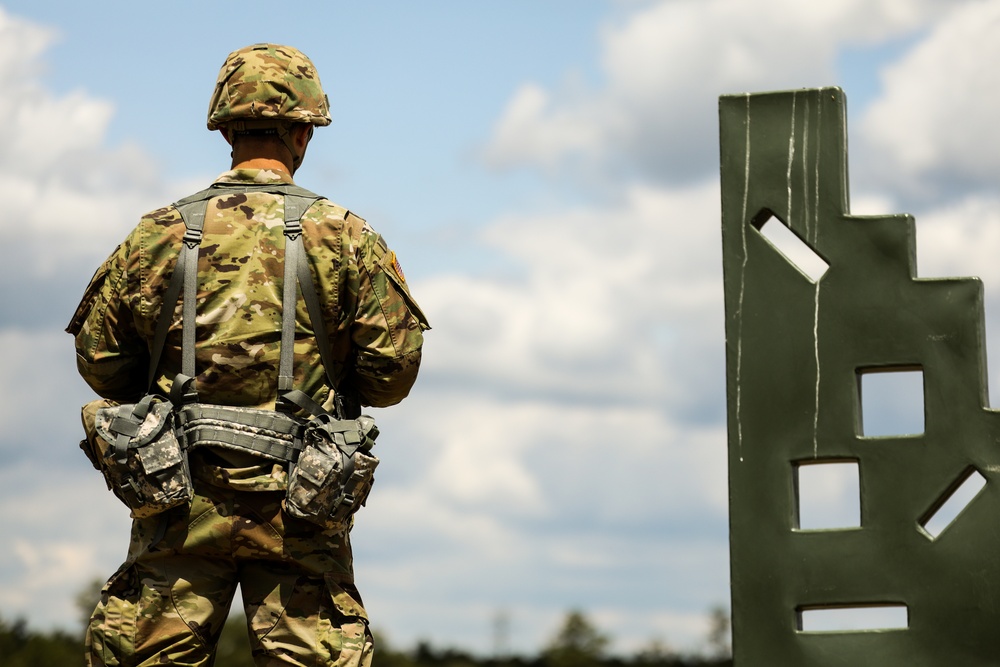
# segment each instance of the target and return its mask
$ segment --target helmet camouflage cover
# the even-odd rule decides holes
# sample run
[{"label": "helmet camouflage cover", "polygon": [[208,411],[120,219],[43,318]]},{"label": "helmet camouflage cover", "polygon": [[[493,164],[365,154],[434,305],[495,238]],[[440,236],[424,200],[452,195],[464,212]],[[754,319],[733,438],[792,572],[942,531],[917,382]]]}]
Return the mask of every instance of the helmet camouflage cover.
[{"label": "helmet camouflage cover", "polygon": [[302,122],[323,126],[330,124],[329,104],[321,86],[317,70],[308,57],[293,47],[271,44],[257,44],[234,51],[229,55],[220,71],[209,109],[207,126],[211,131],[230,121],[279,121]]}]

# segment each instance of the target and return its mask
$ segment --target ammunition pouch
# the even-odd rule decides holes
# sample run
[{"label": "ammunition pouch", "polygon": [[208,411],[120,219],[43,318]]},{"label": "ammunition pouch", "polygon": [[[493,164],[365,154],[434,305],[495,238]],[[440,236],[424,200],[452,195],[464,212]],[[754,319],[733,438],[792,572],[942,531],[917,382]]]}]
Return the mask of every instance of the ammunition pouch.
[{"label": "ammunition pouch", "polygon": [[289,465],[290,474],[284,508],[289,515],[318,524],[326,529],[345,529],[354,513],[364,505],[372,486],[378,458],[370,454],[379,430],[370,416],[341,420],[328,413],[306,420],[271,410],[195,403],[177,407],[159,396],[149,395],[136,404],[117,405],[107,401],[95,401],[84,406],[83,418],[88,437],[80,445],[103,474],[108,487],[140,519],[189,502],[194,494],[186,454],[195,447],[212,446],[247,452]]},{"label": "ammunition pouch", "polygon": [[96,412],[103,408],[116,406],[118,403],[105,399],[98,399],[85,404],[81,410],[81,415],[85,437],[79,444],[79,446],[95,469],[101,471],[101,461],[105,452],[109,446],[105,441],[96,439]]},{"label": "ammunition pouch", "polygon": [[291,516],[310,521],[330,530],[348,527],[350,518],[365,502],[372,486],[378,459],[370,453],[379,432],[372,418],[365,415],[354,419],[337,419],[329,413],[321,413],[307,421],[281,412],[251,408],[194,403],[177,408],[178,435],[186,451],[207,445],[252,453],[268,459],[289,463],[289,476],[284,509]]},{"label": "ammunition pouch", "polygon": [[[132,517],[139,518],[151,516],[180,505],[188,504],[193,496],[191,477],[186,454],[176,435],[173,406],[167,399],[154,395],[148,395],[136,404],[98,406],[94,413],[93,432],[88,432],[88,440],[92,445],[89,454],[103,473],[107,486],[130,509]],[[84,422],[86,426],[88,409],[94,403],[84,406]]]},{"label": "ammunition pouch", "polygon": [[349,420],[339,420],[330,415],[322,415],[306,422],[303,434],[304,447],[290,474],[284,509],[292,516],[310,521],[329,529],[347,528],[350,518],[366,501],[374,480],[374,470],[380,461],[370,453],[379,432],[372,418],[365,415]]}]

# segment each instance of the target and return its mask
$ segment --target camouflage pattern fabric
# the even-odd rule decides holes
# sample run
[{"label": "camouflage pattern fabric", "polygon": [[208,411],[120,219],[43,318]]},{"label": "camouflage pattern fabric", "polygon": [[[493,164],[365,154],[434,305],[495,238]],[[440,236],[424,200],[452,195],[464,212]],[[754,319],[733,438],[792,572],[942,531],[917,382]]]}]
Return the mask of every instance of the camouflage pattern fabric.
[{"label": "camouflage pattern fabric", "polygon": [[[237,582],[243,591],[258,664],[319,665],[369,665],[372,649],[364,611],[354,586],[348,529],[330,530],[289,516],[280,509],[288,484],[287,465],[246,453],[208,446],[192,451],[189,461],[197,492],[190,506],[177,507],[153,517],[135,519],[128,561],[109,581],[88,632],[89,665],[207,665]],[[226,194],[208,201],[198,272],[196,360],[200,402],[274,410],[279,361],[284,248],[282,196],[260,192]],[[364,220],[325,199],[313,205],[301,219],[305,248],[328,329],[333,380],[368,406],[388,406],[405,398],[416,378],[427,321],[410,294],[396,256]],[[98,394],[111,402],[135,403],[146,393],[149,350],[166,288],[175,266],[184,226],[176,209],[172,205],[149,213],[95,273],[67,330],[75,336],[79,372]],[[293,385],[330,410],[333,400],[304,301],[298,299]],[[181,364],[181,306],[177,305],[152,391],[166,395]],[[292,183],[291,177],[279,171],[244,169],[224,173],[219,180],[230,183]]]},{"label": "camouflage pattern fabric", "polygon": [[85,404],[81,409],[81,419],[85,437],[80,443],[80,447],[96,470],[101,470],[101,462],[109,446],[107,442],[97,438],[96,429],[96,413],[103,408],[116,406],[116,402],[105,399],[98,399]]},{"label": "camouflage pattern fabric", "polygon": [[309,58],[293,47],[270,44],[258,44],[234,51],[227,58],[220,71],[214,93],[210,102],[207,125],[209,130],[214,130],[226,123],[236,120],[259,120],[304,122],[319,126],[329,125],[331,121],[327,97],[322,88],[317,71]]},{"label": "camouflage pattern fabric", "polygon": [[[199,398],[202,402],[274,409],[280,345],[282,268],[284,249],[282,196],[263,193],[227,195],[209,201],[200,259],[196,350]],[[416,377],[426,319],[410,294],[394,254],[364,220],[325,200],[313,205],[302,219],[306,249],[326,317],[335,367],[331,375],[357,393],[363,405],[389,406],[405,398]],[[100,396],[121,402],[136,402],[144,393],[148,350],[167,283],[173,271],[184,227],[176,208],[166,207],[149,214],[96,272],[68,330],[76,335],[78,367],[82,376]],[[331,397],[303,299],[298,300],[294,386],[329,408]],[[157,377],[154,390],[168,394],[173,373],[180,369],[181,307],[178,303],[161,364],[165,372]],[[291,183],[287,174],[263,170],[234,170],[219,177],[221,182]]]},{"label": "camouflage pattern fabric", "polygon": [[[108,487],[130,508],[132,517],[150,516],[175,506],[188,503],[192,493],[190,477],[181,446],[176,437],[171,402],[148,395],[139,406],[130,404],[104,407],[96,411],[94,440],[97,450],[101,452],[100,466]],[[122,452],[115,452],[115,445],[122,437],[128,443]],[[140,419],[132,413],[145,403]],[[134,426],[136,430],[121,431],[123,424]]]},{"label": "camouflage pattern fabric", "polygon": [[290,475],[285,509],[290,515],[315,522],[329,528],[335,528],[348,523],[353,515],[366,501],[374,480],[374,472],[380,460],[370,453],[379,432],[372,417],[362,416],[356,420],[313,420],[305,432],[305,446]]},{"label": "camouflage pattern fabric", "polygon": [[362,602],[353,582],[350,544],[346,533],[320,530],[313,524],[289,517],[281,511],[282,492],[235,492],[198,481],[192,505],[134,522],[128,560],[107,582],[86,634],[88,667],[175,665],[209,666],[238,582],[241,588],[255,664],[264,665],[370,667],[374,645]]}]

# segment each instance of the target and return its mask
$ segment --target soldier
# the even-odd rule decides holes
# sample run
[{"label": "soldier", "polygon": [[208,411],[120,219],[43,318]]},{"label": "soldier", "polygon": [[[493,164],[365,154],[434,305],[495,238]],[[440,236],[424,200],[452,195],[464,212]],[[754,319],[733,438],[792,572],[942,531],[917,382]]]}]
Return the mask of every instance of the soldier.
[{"label": "soldier", "polygon": [[[86,634],[88,665],[210,665],[238,583],[241,588],[254,658],[258,665],[370,665],[373,647],[366,614],[354,583],[349,523],[332,529],[290,515],[284,506],[290,463],[236,448],[204,446],[187,452],[194,493],[191,501],[151,516],[135,516],[127,559],[106,584]],[[295,48],[261,43],[231,53],[222,67],[209,109],[208,129],[218,129],[232,148],[232,169],[216,179],[219,195],[208,199],[197,267],[196,390],[199,403],[275,410],[282,331],[284,197],[271,186],[290,184],[316,127],[331,123],[327,100],[312,62]],[[293,386],[326,409],[333,409],[337,394],[371,406],[391,406],[406,397],[417,375],[426,320],[410,294],[396,256],[364,220],[322,198],[300,216],[305,253],[324,317],[331,368],[324,368],[315,330],[300,294],[296,305]],[[168,395],[182,366],[182,307],[175,309],[151,389],[146,380],[158,319],[186,228],[177,207],[172,205],[149,212],[96,272],[67,330],[75,336],[79,372],[108,405],[134,403],[149,392]]]}]

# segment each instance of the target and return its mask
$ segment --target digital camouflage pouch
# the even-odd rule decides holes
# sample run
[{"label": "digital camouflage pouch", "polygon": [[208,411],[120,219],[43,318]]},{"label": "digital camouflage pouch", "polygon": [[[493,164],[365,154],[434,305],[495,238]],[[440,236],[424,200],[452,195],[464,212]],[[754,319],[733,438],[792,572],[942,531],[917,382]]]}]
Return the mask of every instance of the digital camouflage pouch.
[{"label": "digital camouflage pouch", "polygon": [[108,401],[95,401],[83,406],[83,419],[88,439],[81,444],[91,460],[102,472],[109,489],[128,507],[135,518],[151,516],[176,506],[190,502],[193,495],[191,477],[185,454],[176,436],[172,403],[160,396],[148,395],[138,403],[118,405]]},{"label": "digital camouflage pouch", "polygon": [[370,453],[379,432],[372,418],[364,415],[352,420],[337,420],[328,414],[309,421],[303,435],[304,447],[290,474],[285,509],[291,515],[333,529],[346,527],[351,517],[366,501],[374,480],[374,470],[380,461]]},{"label": "digital camouflage pouch", "polygon": [[96,415],[98,410],[119,405],[115,402],[107,399],[97,399],[84,405],[81,410],[81,415],[85,436],[79,445],[95,469],[101,471],[100,462],[108,445],[103,440],[99,441],[96,436]]}]

